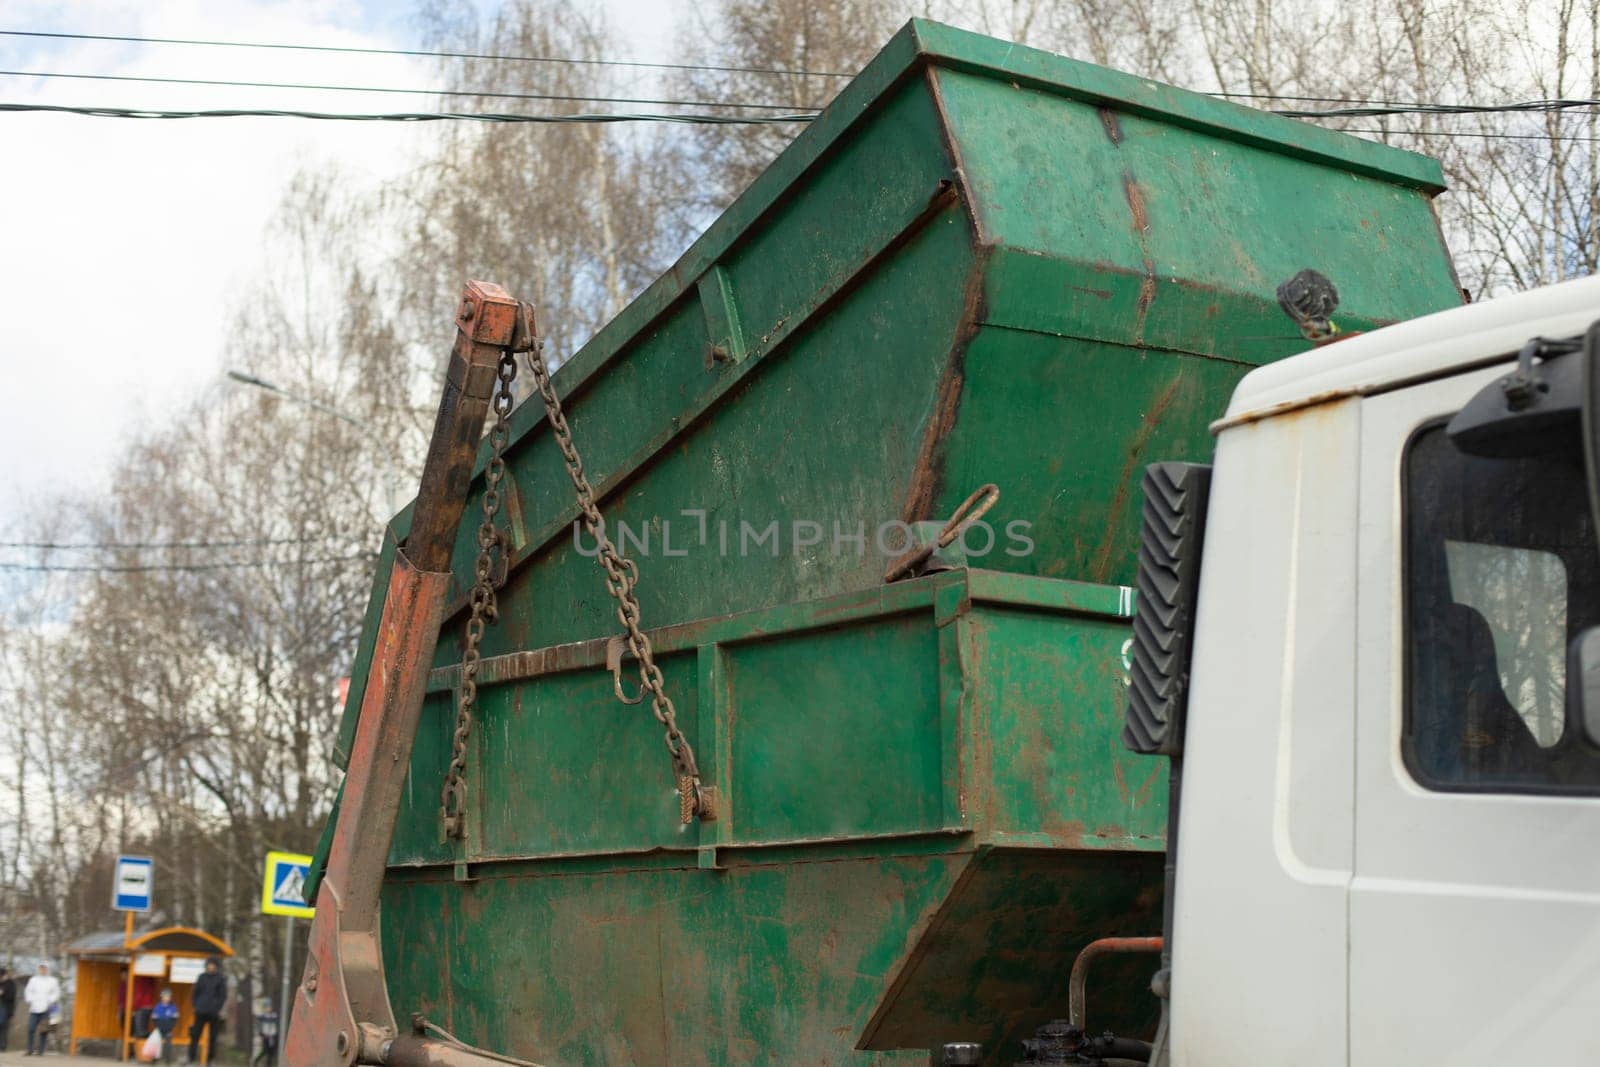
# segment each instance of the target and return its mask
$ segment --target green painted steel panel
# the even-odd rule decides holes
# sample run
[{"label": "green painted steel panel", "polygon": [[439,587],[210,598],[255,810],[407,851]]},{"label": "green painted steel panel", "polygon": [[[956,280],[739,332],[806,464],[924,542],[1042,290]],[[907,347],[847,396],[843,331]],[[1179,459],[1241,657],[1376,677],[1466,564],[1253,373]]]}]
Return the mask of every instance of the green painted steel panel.
[{"label": "green painted steel panel", "polygon": [[[435,693],[430,695],[423,709],[391,850],[391,863],[447,862],[451,857],[451,851],[441,845],[438,822],[443,776],[450,760],[453,728],[452,693]],[[484,690],[485,706],[505,698],[502,693]]]},{"label": "green painted steel panel", "polygon": [[[1001,484],[997,523],[1071,511],[1075,529],[1044,532],[1040,551],[1022,558],[991,554],[979,566],[1100,580],[1127,576],[1131,525],[1121,520],[1123,469],[1163,415],[1150,409],[1104,416],[1075,395],[1118,388],[1102,362],[1043,367],[1027,333],[1107,343],[1147,355],[1197,353],[1242,368],[1304,348],[1272,299],[1272,285],[1305,264],[1319,267],[1343,288],[1346,325],[1361,328],[1436,310],[1460,301],[1429,199],[1440,188],[1437,163],[1409,153],[930,23],[912,22],[678,263],[556,374],[609,521],[648,530],[654,549],[640,593],[645,621],[659,625],[863,588],[879,580],[885,560],[870,540],[868,552],[719,553],[715,530],[807,520],[846,531],[941,517],[984,480]],[[615,620],[569,534],[576,511],[537,404],[514,412],[509,520],[515,553],[509,601],[561,605],[561,611],[515,610],[485,641],[488,654],[606,634]],[[1062,496],[1059,478],[1018,458],[953,471],[949,461],[981,440],[1039,442],[1069,420],[1120,458],[1077,464],[1084,497]],[[1029,373],[1054,377],[1054,387],[997,412],[974,402]],[[1185,399],[1197,413],[1221,411],[1237,371],[1185,383]],[[1163,458],[1206,458],[1211,446],[1200,419],[1162,436]],[[664,559],[664,534],[712,533],[685,558]],[[457,603],[463,605],[474,541],[466,528],[457,543]],[[748,351],[740,361],[709,358],[734,321]],[[438,662],[456,659],[459,625],[448,625]],[[1181,369],[1150,370],[1155,399]],[[335,750],[341,761],[354,728],[350,710]],[[346,706],[359,707],[363,659]]]},{"label": "green painted steel panel", "polygon": [[[1207,427],[1248,367],[1227,361],[1015,330],[984,330],[970,343],[966,363],[990,369],[991,373],[969,373],[962,399],[962,418],[943,443],[943,465],[951,484],[979,484],[1007,470],[1000,522],[1025,521],[1038,548],[1032,555],[1008,560],[1009,568],[1049,576],[1131,585],[1134,573],[1133,551],[1140,513],[1139,478],[1144,464],[1167,456],[1192,454],[1194,442],[1207,440]],[[1037,410],[1027,427],[999,431],[1016,411]]]},{"label": "green painted steel panel", "polygon": [[[1072,959],[1096,928],[1136,921],[1143,930],[1159,928],[1161,858],[1156,853],[1103,856],[1039,850],[950,851],[918,855],[880,846],[876,856],[820,853],[713,872],[642,864],[601,872],[507,865],[464,887],[432,878],[397,877],[385,888],[384,909],[389,980],[405,1010],[418,1010],[472,1041],[561,1064],[927,1064],[927,1051],[895,1050],[895,1044],[977,1038],[991,1048],[1012,1048],[1038,1025],[1064,1013],[1065,1001],[1040,1000],[1040,988],[1064,990]],[[1148,967],[1096,971],[1095,1026],[1147,1033],[1151,1011],[1143,993]],[[437,971],[447,961],[452,979],[442,985]],[[865,1032],[868,1049],[852,1048]]]},{"label": "green painted steel panel", "polygon": [[985,239],[1008,252],[990,279],[984,323],[1259,363],[1300,351],[1305,345],[1276,304],[1274,287],[1308,265],[1334,276],[1342,298],[1339,319],[1347,328],[1368,328],[1460,301],[1459,289],[1425,195],[1412,188],[1290,155],[1241,151],[1220,137],[1058,95],[955,72],[941,72],[939,86]]},{"label": "green painted steel panel", "polygon": [[[395,1007],[432,1012],[465,1038],[553,1064],[900,1063],[947,1037],[979,1037],[994,1064],[1017,1058],[1017,1039],[1062,1009],[1072,954],[1093,936],[1156,932],[1166,800],[1164,764],[1127,755],[1118,740],[1137,510],[1135,474],[1147,460],[1209,457],[1208,426],[1244,372],[1305,347],[1274,302],[1273,286],[1307,265],[1332,276],[1344,296],[1340,325],[1364,330],[1460,301],[1432,208],[1440,169],[1427,158],[930,23],[913,21],[671,269],[559,370],[556,379],[608,522],[640,566],[639,598],[683,726],[724,806],[718,822],[680,828],[660,730],[646,707],[617,705],[603,655],[617,624],[597,567],[573,540],[571,490],[537,404],[514,412],[506,522],[513,553],[499,621],[486,635],[480,719],[468,757],[468,841],[442,844],[437,821],[474,535],[463,528],[454,562],[456,605],[444,628],[391,858],[384,927]],[[952,572],[886,586],[879,524],[939,520],[982,482],[1000,485],[993,545]],[[1148,961],[1111,969],[1104,1027],[1147,1025]],[[403,512],[386,542],[335,758],[348,752],[392,549],[409,524]]]},{"label": "green painted steel panel", "polygon": [[[897,980],[867,1026],[863,1047],[874,1049],[904,1047],[958,1040],[978,1040],[988,1052],[987,1062],[1011,1066],[1020,1052],[1019,1042],[1041,1024],[1061,1016],[1072,963],[1085,943],[1112,930],[1160,930],[1161,856],[1134,852],[1092,853],[1051,849],[994,849],[979,853],[941,902],[940,908],[899,968]],[[1152,969],[1150,957],[1133,957],[1093,972],[1090,1022],[1095,1032],[1150,1035],[1157,1015],[1148,987]]]},{"label": "green painted steel panel", "polygon": [[[937,672],[938,638],[928,616],[906,616],[728,648],[726,655],[732,789],[728,798],[732,830],[739,840],[788,840],[935,830],[943,827],[941,722]],[[872,767],[872,777],[862,778],[861,767]]]},{"label": "green painted steel panel", "polygon": [[[1159,914],[1165,786],[1159,765],[1119,749],[1122,652],[1130,631],[1131,590],[962,568],[911,582],[653,630],[652,638],[706,775],[724,794],[723,818],[705,826],[679,827],[674,793],[651,770],[659,757],[659,732],[612,698],[602,639],[486,662],[483,706],[469,770],[472,823],[458,883],[455,851],[439,844],[430,810],[447,753],[448,702],[460,670],[436,669],[384,908],[396,1004],[452,1018],[455,1031],[553,1063],[736,1064],[759,1058],[780,1062],[888,1063],[901,1043],[978,1035],[1004,1050],[1050,1016],[1076,948],[1108,929],[1154,930]],[[1107,1004],[1107,1025],[1146,1026],[1149,1006],[1132,994]],[[1139,988],[1118,979],[1101,994]]]},{"label": "green painted steel panel", "polygon": [[[540,1056],[545,1063],[667,1064],[832,1063],[872,1064],[917,1063],[915,1053],[853,1054],[847,1051],[905,950],[906,931],[926,927],[964,869],[968,854],[820,858],[816,861],[746,866],[721,872],[643,866],[599,873],[553,869],[499,871],[464,888],[435,880],[396,879],[384,891],[385,947],[391,987],[408,998],[401,1002],[478,1043]],[[441,985],[437,971],[449,960],[452,980]]]},{"label": "green painted steel panel", "polygon": [[1066,839],[1083,848],[1161,847],[1166,829],[1166,763],[1131,754],[1120,741],[1126,694],[1122,653],[1130,631],[1121,619],[1078,617],[1066,626],[1058,615],[1025,608],[995,608],[973,612],[966,624],[969,660],[985,666],[974,678],[972,736],[988,749],[984,757],[1008,771],[994,776],[972,813],[973,823],[991,826],[990,839],[1053,846]]}]

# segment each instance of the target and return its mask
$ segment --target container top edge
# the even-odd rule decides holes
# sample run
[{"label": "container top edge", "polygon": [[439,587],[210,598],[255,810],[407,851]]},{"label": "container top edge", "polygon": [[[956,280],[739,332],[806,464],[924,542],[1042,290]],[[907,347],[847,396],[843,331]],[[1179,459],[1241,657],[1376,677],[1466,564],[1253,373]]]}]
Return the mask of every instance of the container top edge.
[{"label": "container top edge", "polygon": [[913,19],[905,28],[912,34],[917,57],[924,63],[1008,81],[1199,130],[1266,150],[1304,157],[1435,194],[1445,190],[1441,165],[1432,157],[1186,89],[1024,45],[1018,45],[929,20]]}]

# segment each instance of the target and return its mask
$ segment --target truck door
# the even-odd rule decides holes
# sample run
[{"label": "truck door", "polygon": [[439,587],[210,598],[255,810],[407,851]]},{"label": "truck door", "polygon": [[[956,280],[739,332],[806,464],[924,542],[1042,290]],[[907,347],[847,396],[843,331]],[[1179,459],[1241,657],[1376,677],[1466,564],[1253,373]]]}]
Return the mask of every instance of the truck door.
[{"label": "truck door", "polygon": [[1491,460],[1462,454],[1444,433],[1444,423],[1480,389],[1509,370],[1504,365],[1372,396],[1362,402],[1358,600],[1355,872],[1350,891],[1350,1055],[1352,1064],[1571,1064],[1600,1062],[1600,758],[1564,714],[1567,642],[1581,629],[1600,623],[1600,572],[1579,454]]}]

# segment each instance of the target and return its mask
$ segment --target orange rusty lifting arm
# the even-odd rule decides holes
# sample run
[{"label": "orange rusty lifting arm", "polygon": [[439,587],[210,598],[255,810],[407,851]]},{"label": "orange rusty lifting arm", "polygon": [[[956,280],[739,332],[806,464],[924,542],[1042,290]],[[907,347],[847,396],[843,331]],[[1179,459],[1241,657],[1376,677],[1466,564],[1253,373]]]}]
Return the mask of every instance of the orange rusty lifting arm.
[{"label": "orange rusty lifting arm", "polygon": [[350,1067],[355,1064],[506,1062],[498,1057],[479,1056],[457,1044],[399,1033],[386,988],[379,925],[379,895],[445,604],[453,546],[465,507],[478,446],[503,357],[535,346],[533,311],[492,283],[468,282],[456,318],[458,333],[406,540],[395,555],[346,776],[343,797],[317,898],[305,970],[296,992],[285,1048],[290,1067]]}]

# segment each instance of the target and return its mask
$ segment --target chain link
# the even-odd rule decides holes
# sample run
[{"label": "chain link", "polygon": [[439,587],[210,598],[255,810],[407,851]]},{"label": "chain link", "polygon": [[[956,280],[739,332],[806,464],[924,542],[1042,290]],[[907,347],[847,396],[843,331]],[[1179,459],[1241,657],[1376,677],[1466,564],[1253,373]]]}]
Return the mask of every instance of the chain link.
[{"label": "chain link", "polygon": [[634,592],[638,578],[637,563],[622,556],[605,531],[605,522],[596,505],[594,489],[589,482],[543,356],[542,342],[536,342],[529,353],[529,364],[557,444],[575,490],[585,531],[598,547],[597,558],[604,571],[607,593],[617,601],[617,616],[625,630],[624,638],[628,651],[637,662],[641,682],[650,695],[652,714],[665,729],[665,743],[671,759],[680,799],[680,817],[685,825],[697,817],[708,822],[715,817],[707,790],[701,788],[700,775],[692,745],[678,727],[673,703],[666,693],[662,674],[654,660],[651,643],[640,627],[640,607]]},{"label": "chain link", "polygon": [[509,351],[502,354],[497,369],[497,387],[491,403],[495,418],[489,434],[491,454],[485,473],[485,489],[482,501],[483,517],[476,536],[478,546],[461,669],[461,678],[450,761],[442,791],[443,830],[447,838],[465,838],[466,783],[464,777],[468,741],[473,727],[477,698],[476,678],[481,662],[480,646],[486,624],[498,621],[498,609],[494,565],[497,548],[504,559],[507,542],[494,523],[502,502],[500,487],[505,475],[504,451],[509,438],[508,417],[513,405],[512,385],[519,371],[515,354]]}]

